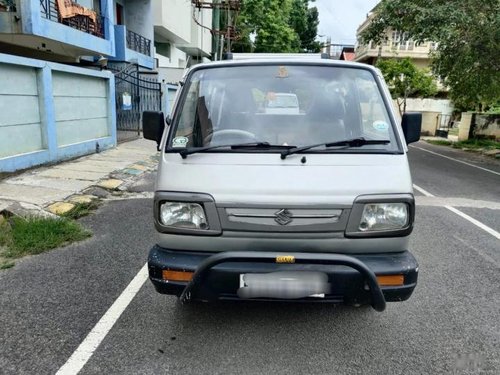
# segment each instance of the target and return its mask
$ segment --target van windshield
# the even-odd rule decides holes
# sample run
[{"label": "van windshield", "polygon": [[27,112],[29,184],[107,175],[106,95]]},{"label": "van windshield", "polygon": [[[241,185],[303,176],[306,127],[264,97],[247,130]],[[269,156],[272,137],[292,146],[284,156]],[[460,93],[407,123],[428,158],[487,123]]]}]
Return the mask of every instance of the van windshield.
[{"label": "van windshield", "polygon": [[[189,76],[174,124],[173,134],[170,138],[168,150],[177,151],[193,148],[241,144],[246,143],[265,143],[270,145],[303,147],[313,144],[333,142],[356,138],[371,140],[389,140],[384,143],[369,143],[355,148],[329,149],[325,147],[313,148],[306,152],[394,152],[399,150],[388,113],[375,78],[370,70],[344,67],[301,65],[255,65],[251,66],[231,66],[196,70]],[[247,147],[245,152],[280,152],[279,148]],[[209,150],[215,152],[241,152],[241,149],[219,147]]]}]

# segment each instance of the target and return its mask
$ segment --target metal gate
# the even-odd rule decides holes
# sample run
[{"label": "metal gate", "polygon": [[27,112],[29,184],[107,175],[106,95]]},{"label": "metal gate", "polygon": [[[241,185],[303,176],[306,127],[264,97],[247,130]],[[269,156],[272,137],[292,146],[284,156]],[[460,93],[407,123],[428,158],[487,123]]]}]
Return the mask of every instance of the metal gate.
[{"label": "metal gate", "polygon": [[452,120],[452,116],[448,114],[440,114],[437,116],[436,123],[437,121],[435,134],[438,138],[439,137],[447,138],[448,136],[449,131],[453,124]]},{"label": "metal gate", "polygon": [[138,138],[142,129],[142,111],[161,111],[161,85],[157,80],[156,74],[141,74],[138,69],[138,66],[134,64],[118,63],[108,67],[114,72],[115,78],[116,117],[117,129],[117,140],[120,142]]}]

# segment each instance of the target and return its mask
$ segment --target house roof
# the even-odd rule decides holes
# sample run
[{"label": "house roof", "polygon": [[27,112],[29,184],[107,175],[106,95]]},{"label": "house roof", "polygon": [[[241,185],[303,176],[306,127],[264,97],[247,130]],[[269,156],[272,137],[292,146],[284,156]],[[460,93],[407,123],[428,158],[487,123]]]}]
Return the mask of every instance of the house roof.
[{"label": "house roof", "polygon": [[355,55],[355,53],[353,52],[342,52],[340,59],[341,60],[350,61],[354,61]]}]

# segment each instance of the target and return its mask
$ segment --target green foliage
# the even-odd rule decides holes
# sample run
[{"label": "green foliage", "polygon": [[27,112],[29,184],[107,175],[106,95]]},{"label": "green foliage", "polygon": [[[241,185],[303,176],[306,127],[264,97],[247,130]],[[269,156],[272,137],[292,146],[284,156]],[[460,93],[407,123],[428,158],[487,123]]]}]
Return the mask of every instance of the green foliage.
[{"label": "green foliage", "polygon": [[500,150],[500,143],[494,140],[482,139],[477,139],[473,138],[468,140],[456,142],[451,145],[455,148],[464,148],[476,150],[486,150],[484,151],[493,150]]},{"label": "green foliage", "polygon": [[377,66],[381,71],[389,87],[393,99],[397,99],[400,113],[406,112],[406,99],[409,97],[429,97],[435,95],[437,91],[437,87],[432,76],[424,70],[420,70],[413,64],[409,58],[403,59],[382,59],[378,61]]},{"label": "green foliage", "polygon": [[85,239],[91,235],[77,223],[63,218],[30,218],[12,217],[0,225],[0,258],[4,259],[3,264],[11,264],[5,259],[13,259],[28,255],[38,254],[50,249],[58,247],[68,243]]},{"label": "green foliage", "polygon": [[[294,0],[292,3],[292,8],[290,16],[290,24],[297,34],[300,41],[300,51],[305,52],[318,53],[321,49],[321,43],[315,40],[317,35],[317,30],[319,23],[319,13],[316,7],[309,7],[309,0]],[[311,0],[313,3],[315,0]]]},{"label": "green foliage", "polygon": [[77,219],[88,215],[94,211],[99,207],[99,201],[95,200],[90,201],[92,202],[86,203],[78,203],[69,211],[62,215],[60,216],[62,216],[69,219]]},{"label": "green foliage", "polygon": [[500,143],[494,140],[482,139],[471,139],[463,141],[454,142],[447,140],[440,140],[428,139],[427,142],[436,145],[450,146],[454,148],[461,149],[466,149],[472,151],[479,151],[500,150]]},{"label": "green foliage", "polygon": [[484,110],[500,103],[500,60],[497,55],[500,48],[500,1],[496,0],[382,0],[376,10],[376,14],[371,24],[360,36],[365,42],[371,40],[379,44],[388,28],[408,32],[410,37],[416,42],[433,41],[438,43],[433,59],[432,70],[450,90],[450,95],[458,110]]},{"label": "green foliage", "polygon": [[[263,52],[274,53],[307,52],[319,52],[321,45],[315,41],[319,21],[316,7],[309,8],[309,0],[242,0],[242,10],[236,22],[237,29],[241,36],[239,40],[233,43],[232,52]],[[255,37],[255,43],[251,41],[250,35]]]}]

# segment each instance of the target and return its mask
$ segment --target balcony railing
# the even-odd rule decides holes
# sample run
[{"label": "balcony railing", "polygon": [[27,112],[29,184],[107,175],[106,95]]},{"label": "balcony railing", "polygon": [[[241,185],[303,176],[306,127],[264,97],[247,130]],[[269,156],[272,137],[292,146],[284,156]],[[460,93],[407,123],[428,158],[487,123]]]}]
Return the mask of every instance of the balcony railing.
[{"label": "balcony railing", "polygon": [[93,11],[96,13],[95,22],[91,17],[84,15],[78,15],[71,17],[61,17],[56,0],[40,0],[41,16],[52,21],[60,23],[70,27],[96,36],[101,38],[105,38],[104,29],[104,17],[97,12]]},{"label": "balcony railing", "polygon": [[148,39],[134,32],[127,29],[126,39],[127,47],[128,48],[137,52],[150,56],[151,54],[151,40]]},{"label": "balcony railing", "polygon": [[16,0],[0,0],[0,12],[16,12]]}]

